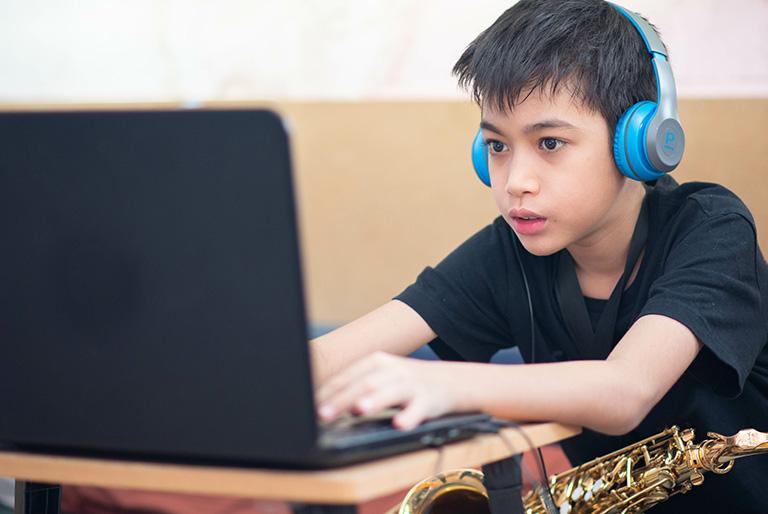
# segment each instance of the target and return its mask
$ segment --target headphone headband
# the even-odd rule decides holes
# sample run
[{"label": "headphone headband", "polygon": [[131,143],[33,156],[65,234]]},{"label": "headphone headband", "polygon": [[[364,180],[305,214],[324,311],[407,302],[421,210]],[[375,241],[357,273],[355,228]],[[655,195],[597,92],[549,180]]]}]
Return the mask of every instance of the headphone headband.
[{"label": "headphone headband", "polygon": [[656,53],[667,57],[667,50],[656,32],[646,20],[637,14],[611,2],[607,2],[613,7],[627,18],[635,27],[642,37],[648,51],[652,54]]},{"label": "headphone headband", "polygon": [[661,172],[668,172],[674,169],[681,160],[684,147],[684,135],[679,121],[675,80],[668,59],[667,50],[656,32],[646,20],[637,14],[613,3],[607,2],[630,21],[642,38],[648,52],[651,58],[656,80],[657,98],[655,111],[647,126],[645,137],[645,144],[648,160],[655,169]]}]

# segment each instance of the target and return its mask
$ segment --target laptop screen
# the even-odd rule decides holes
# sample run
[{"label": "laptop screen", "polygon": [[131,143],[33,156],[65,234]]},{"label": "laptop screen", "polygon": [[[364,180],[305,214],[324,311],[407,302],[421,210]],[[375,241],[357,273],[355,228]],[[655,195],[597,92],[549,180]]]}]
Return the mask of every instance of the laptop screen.
[{"label": "laptop screen", "polygon": [[0,375],[0,390],[4,391],[4,416],[0,417],[0,441],[51,447],[179,456],[261,460],[305,452],[316,439],[295,213],[287,137],[281,120],[271,112],[255,110],[189,110],[185,111],[4,113],[0,115],[0,338],[4,371]]}]

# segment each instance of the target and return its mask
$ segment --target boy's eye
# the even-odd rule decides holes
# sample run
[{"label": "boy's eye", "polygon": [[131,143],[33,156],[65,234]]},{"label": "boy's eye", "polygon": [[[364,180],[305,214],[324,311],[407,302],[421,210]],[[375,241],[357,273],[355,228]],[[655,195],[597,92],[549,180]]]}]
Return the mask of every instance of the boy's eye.
[{"label": "boy's eye", "polygon": [[553,152],[559,150],[560,147],[565,144],[565,142],[555,138],[542,138],[539,143],[541,148],[548,152]]},{"label": "boy's eye", "polygon": [[489,149],[492,154],[503,152],[506,147],[507,146],[503,143],[499,141],[495,140],[488,140],[487,145]]}]

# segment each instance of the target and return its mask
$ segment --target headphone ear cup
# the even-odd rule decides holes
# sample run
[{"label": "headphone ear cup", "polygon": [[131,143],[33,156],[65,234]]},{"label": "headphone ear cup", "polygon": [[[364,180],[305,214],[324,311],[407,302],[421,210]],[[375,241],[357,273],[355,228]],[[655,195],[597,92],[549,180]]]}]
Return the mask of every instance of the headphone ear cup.
[{"label": "headphone ear cup", "polygon": [[487,159],[487,147],[482,135],[482,130],[478,128],[478,130],[472,144],[472,160],[475,171],[478,177],[485,185],[489,187],[491,186],[489,170]]},{"label": "headphone ear cup", "polygon": [[646,134],[647,128],[656,110],[656,103],[651,101],[643,101],[633,105],[622,115],[617,124],[614,137],[613,146],[614,159],[617,167],[621,173],[629,178],[640,181],[655,180],[664,174],[653,167],[647,158],[646,141]]}]

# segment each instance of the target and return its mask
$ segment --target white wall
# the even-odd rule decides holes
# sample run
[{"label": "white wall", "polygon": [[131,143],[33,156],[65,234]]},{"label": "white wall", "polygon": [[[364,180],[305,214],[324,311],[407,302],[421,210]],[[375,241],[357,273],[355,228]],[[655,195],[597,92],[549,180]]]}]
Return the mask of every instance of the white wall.
[{"label": "white wall", "polygon": [[[0,0],[0,102],[117,101],[194,101],[240,99],[352,100],[359,99],[439,99],[462,98],[449,71],[464,47],[510,5],[510,1],[379,0]],[[623,0],[621,4],[645,14],[658,26],[670,49],[681,97],[768,97],[768,1],[756,0]]]}]

